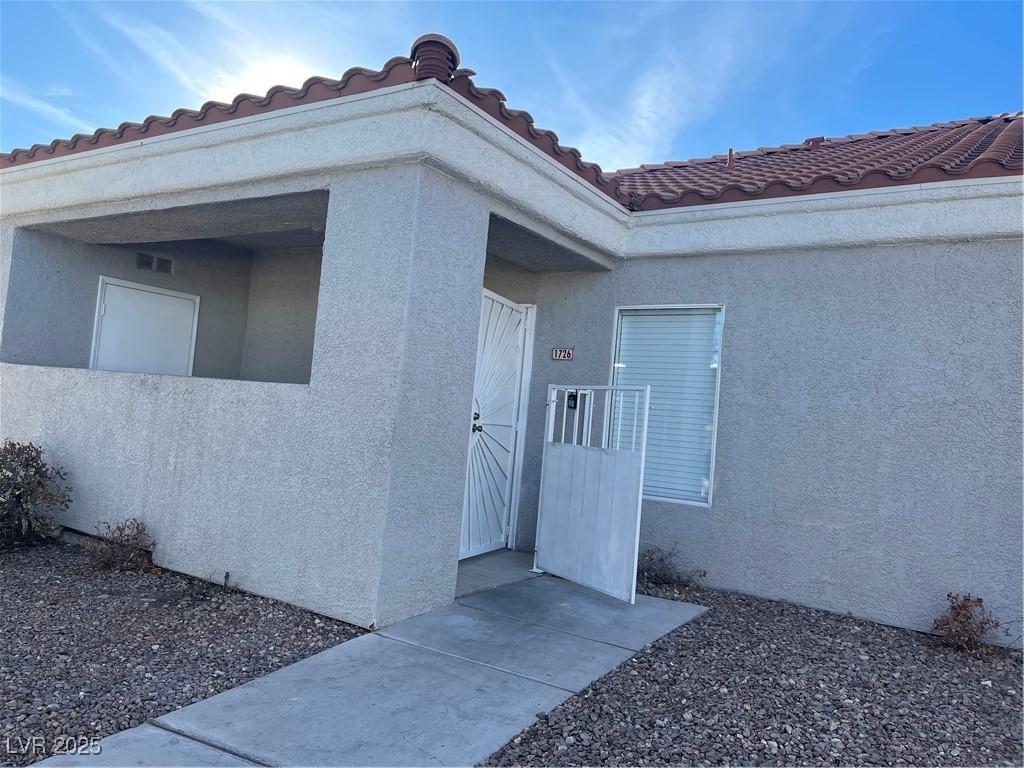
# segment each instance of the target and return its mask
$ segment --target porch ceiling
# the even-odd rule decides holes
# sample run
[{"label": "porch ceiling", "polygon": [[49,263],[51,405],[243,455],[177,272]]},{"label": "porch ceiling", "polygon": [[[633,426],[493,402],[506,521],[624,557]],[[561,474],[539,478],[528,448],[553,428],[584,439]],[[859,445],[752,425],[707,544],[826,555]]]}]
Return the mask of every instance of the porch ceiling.
[{"label": "porch ceiling", "polygon": [[597,261],[592,257],[544,237],[498,215],[491,215],[487,247],[488,253],[513,263],[531,272],[607,271],[609,267],[606,260]]},{"label": "porch ceiling", "polygon": [[134,244],[189,240],[218,239],[238,246],[251,248],[255,242],[266,248],[268,239],[291,245],[320,245],[323,241],[328,200],[326,189],[301,193],[136,212],[95,218],[48,223],[31,228],[92,244]]}]

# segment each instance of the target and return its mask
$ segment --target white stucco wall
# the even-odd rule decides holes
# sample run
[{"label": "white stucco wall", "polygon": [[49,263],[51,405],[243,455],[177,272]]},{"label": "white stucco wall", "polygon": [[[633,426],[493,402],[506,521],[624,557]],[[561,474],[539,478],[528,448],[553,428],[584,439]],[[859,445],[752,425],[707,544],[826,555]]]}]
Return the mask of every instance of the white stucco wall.
[{"label": "white stucco wall", "polygon": [[[115,511],[145,512],[160,541],[156,558],[169,567],[219,581],[228,570],[235,584],[362,624],[384,623],[442,604],[452,593],[486,228],[489,211],[532,229],[611,273],[537,274],[491,264],[485,281],[499,293],[538,304],[538,333],[519,544],[530,543],[544,386],[552,381],[607,382],[615,305],[690,302],[727,304],[715,500],[712,509],[645,504],[644,540],[678,548],[681,565],[708,569],[711,584],[917,627],[927,626],[948,589],[981,593],[1004,618],[1015,618],[1021,604],[1021,313],[1021,186],[1015,181],[946,182],[873,191],[631,214],[451,92],[429,81],[296,108],[6,170],[0,237],[0,300],[8,297],[15,228],[51,221],[331,188],[309,385],[208,381],[0,364],[0,433],[43,443],[72,470],[76,485],[75,524],[86,529]],[[553,364],[548,349],[575,344],[576,363]]]},{"label": "white stucco wall", "polygon": [[[528,549],[533,542],[546,386],[551,383],[608,383],[616,306],[639,304],[721,303],[725,308],[714,500],[712,508],[652,502],[643,504],[642,542],[676,550],[681,569],[707,569],[709,585],[845,612],[900,626],[928,629],[949,591],[977,593],[1005,621],[1020,617],[1022,597],[1021,307],[1022,249],[1019,239],[631,260],[613,273],[533,275],[490,264],[487,272],[495,290],[533,298],[538,305],[535,359],[518,545]],[[576,347],[575,362],[551,362],[551,347]]]},{"label": "white stucco wall", "polygon": [[[37,443],[69,470],[76,503],[62,522],[88,532],[101,520],[141,517],[157,538],[156,563],[217,582],[229,571],[231,584],[367,626],[377,625],[441,605],[453,596],[465,456],[465,424],[471,396],[472,362],[452,369],[456,350],[475,348],[488,211],[474,195],[448,179],[419,165],[340,176],[332,182],[310,385],[214,380],[0,363],[0,434]],[[14,238],[6,237],[4,256],[9,265]],[[459,212],[455,226],[444,221],[449,211]]]},{"label": "white stucco wall", "polygon": [[253,253],[247,316],[240,369],[240,378],[293,383],[309,382],[322,257],[320,248],[261,249]]}]

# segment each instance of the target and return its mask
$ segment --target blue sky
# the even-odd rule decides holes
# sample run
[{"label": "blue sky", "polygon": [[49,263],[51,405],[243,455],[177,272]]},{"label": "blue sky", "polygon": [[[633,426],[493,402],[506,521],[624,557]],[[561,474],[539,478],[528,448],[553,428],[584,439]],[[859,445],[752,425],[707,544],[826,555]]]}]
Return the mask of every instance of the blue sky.
[{"label": "blue sky", "polygon": [[0,149],[7,150],[200,104],[207,99],[228,100],[241,91],[262,93],[273,84],[298,85],[312,74],[336,77],[352,65],[377,68],[392,56],[407,54],[410,42],[424,32],[442,32],[457,42],[465,66],[477,70],[477,84],[502,89],[512,107],[529,110],[541,126],[557,131],[563,143],[581,148],[585,157],[611,169],[803,140],[814,135],[839,135],[1020,109],[1022,100],[1021,4],[1016,2],[786,3],[476,3],[28,2],[0,2]]}]

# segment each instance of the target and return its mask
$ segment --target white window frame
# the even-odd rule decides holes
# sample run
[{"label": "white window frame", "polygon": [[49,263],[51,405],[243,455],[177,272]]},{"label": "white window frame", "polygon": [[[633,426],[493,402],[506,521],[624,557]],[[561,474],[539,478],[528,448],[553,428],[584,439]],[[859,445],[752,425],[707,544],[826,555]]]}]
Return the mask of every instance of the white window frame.
[{"label": "white window frame", "polygon": [[620,331],[621,320],[623,311],[632,310],[659,310],[714,309],[719,311],[721,331],[718,364],[716,375],[709,480],[708,497],[706,502],[644,495],[643,500],[655,501],[664,503],[708,508],[712,507],[715,482],[715,474],[719,409],[719,399],[724,350],[725,304],[647,304],[645,305],[626,305],[616,306],[614,312],[614,330],[612,338],[609,368],[609,385],[614,385],[615,367]]},{"label": "white window frame", "polygon": [[[193,313],[187,376],[192,376],[197,335],[199,314],[200,296],[101,275],[99,281],[90,356],[90,369],[97,370],[97,362],[101,332],[102,319],[104,314],[105,293],[107,285],[112,285],[185,299],[193,302]],[[150,375],[174,375],[172,374],[146,374]]]}]

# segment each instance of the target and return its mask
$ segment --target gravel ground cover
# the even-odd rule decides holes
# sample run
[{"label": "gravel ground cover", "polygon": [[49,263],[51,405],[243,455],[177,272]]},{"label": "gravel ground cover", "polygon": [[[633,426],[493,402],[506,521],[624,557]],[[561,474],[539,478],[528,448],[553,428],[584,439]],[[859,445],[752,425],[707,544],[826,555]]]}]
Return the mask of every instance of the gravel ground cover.
[{"label": "gravel ground cover", "polygon": [[931,636],[789,604],[691,586],[645,586],[647,594],[706,605],[712,610],[659,640],[545,716],[490,757],[486,765],[959,765],[1022,765],[1022,665],[1019,651],[994,650],[981,657],[950,649]]},{"label": "gravel ground cover", "polygon": [[228,589],[167,571],[151,573],[99,572],[75,545],[53,544],[0,551],[0,732],[0,765],[24,765],[44,757],[45,753],[12,754],[32,736],[41,736],[48,751],[60,736],[107,736],[236,686],[363,633],[361,629],[276,601]]}]

